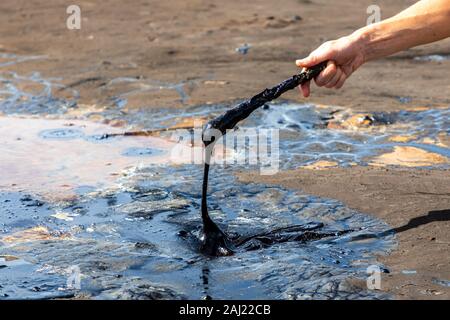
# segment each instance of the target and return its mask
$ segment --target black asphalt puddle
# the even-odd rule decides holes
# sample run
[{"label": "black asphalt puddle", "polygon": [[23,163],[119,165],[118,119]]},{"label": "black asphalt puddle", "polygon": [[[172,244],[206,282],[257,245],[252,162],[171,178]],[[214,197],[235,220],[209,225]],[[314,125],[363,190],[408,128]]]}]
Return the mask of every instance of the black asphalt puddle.
[{"label": "black asphalt puddle", "polygon": [[[199,253],[202,165],[182,162],[174,164],[167,160],[171,150],[164,141],[176,140],[180,132],[168,131],[157,137],[131,137],[94,138],[120,133],[121,129],[83,123],[68,118],[83,119],[84,114],[76,103],[77,92],[70,88],[62,88],[72,94],[73,99],[61,100],[53,97],[52,92],[59,86],[35,73],[26,77],[11,73],[2,73],[0,80],[0,111],[7,115],[36,116],[32,119],[0,117],[3,150],[0,167],[6,165],[0,191],[0,299],[45,299],[65,297],[81,297],[99,299],[295,299],[387,299],[384,293],[352,285],[351,278],[366,279],[368,267],[376,263],[377,254],[388,254],[395,246],[395,235],[385,233],[391,228],[382,221],[353,210],[336,200],[317,197],[277,186],[240,182],[234,177],[237,170],[258,170],[261,165],[239,162],[253,146],[251,142],[242,149],[230,147],[229,162],[212,166],[208,200],[210,215],[236,243],[236,253],[228,257],[210,258]],[[319,161],[334,161],[337,166],[368,165],[375,157],[402,147],[416,148],[436,154],[443,159],[448,156],[449,108],[358,116],[356,121],[365,127],[347,126],[346,109],[285,103],[269,104],[251,115],[238,129],[277,129],[279,136],[279,170],[311,165]],[[185,118],[211,118],[223,112],[229,105],[207,105],[181,109],[126,110],[125,97],[117,97],[122,103],[88,114],[98,116],[107,121],[122,120],[139,129],[163,129]],[[160,84],[151,82],[146,85],[156,92],[162,87],[180,92],[181,99],[188,100],[182,84]],[[73,190],[71,196],[51,197],[61,189]],[[48,114],[66,119],[49,126]],[[35,92],[23,92],[23,82],[34,88]],[[42,149],[32,157],[28,156],[35,146]],[[109,85],[119,85],[130,80],[118,79]],[[436,166],[448,166],[444,161]]]},{"label": "black asphalt puddle", "polygon": [[[30,207],[22,194],[5,192],[0,195],[2,233],[0,255],[13,257],[23,263],[9,264],[0,270],[2,281],[1,295],[12,299],[23,298],[52,298],[79,295],[108,299],[125,298],[183,298],[200,299],[207,295],[215,299],[251,299],[270,298],[274,299],[337,298],[383,298],[382,294],[350,286],[346,280],[351,277],[365,278],[367,266],[375,263],[374,254],[385,253],[394,246],[394,235],[380,235],[389,227],[382,222],[351,210],[335,200],[318,198],[273,186],[239,183],[224,169],[212,169],[216,177],[211,189],[210,201],[211,215],[232,237],[243,239],[234,256],[211,259],[198,253],[198,239],[201,229],[199,210],[199,185],[201,174],[194,174],[198,167],[186,165],[176,169],[158,166],[145,167],[131,171],[122,179],[120,188],[86,194],[76,200]],[[80,290],[71,289],[68,285],[73,269],[80,272]],[[327,234],[319,240],[307,236],[312,231]],[[361,234],[371,234],[370,240],[354,241]]]}]

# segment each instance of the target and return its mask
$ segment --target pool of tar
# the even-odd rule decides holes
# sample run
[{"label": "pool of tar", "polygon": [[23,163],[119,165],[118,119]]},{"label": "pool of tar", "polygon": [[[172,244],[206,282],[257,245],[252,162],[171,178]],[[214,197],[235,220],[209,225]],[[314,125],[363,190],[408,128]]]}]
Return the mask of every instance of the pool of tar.
[{"label": "pool of tar", "polygon": [[[181,109],[152,108],[133,110],[126,109],[126,95],[116,98],[122,102],[103,108],[85,108],[77,105],[77,91],[66,89],[66,98],[55,98],[53,94],[59,87],[56,80],[43,79],[39,74],[24,76],[2,72],[0,86],[0,165],[2,176],[0,185],[0,299],[79,297],[98,299],[346,299],[390,298],[383,293],[352,285],[349,278],[365,279],[367,267],[376,263],[376,255],[389,253],[396,245],[395,234],[383,232],[391,228],[382,221],[353,210],[336,200],[318,197],[273,185],[238,182],[233,174],[239,170],[258,170],[261,164],[251,164],[239,161],[253,145],[249,143],[241,147],[227,146],[226,162],[212,165],[209,195],[209,211],[214,220],[234,238],[260,234],[273,234],[273,230],[296,225],[304,227],[290,231],[288,237],[261,237],[238,248],[233,256],[213,258],[198,253],[198,238],[201,230],[200,207],[202,163],[191,163],[189,157],[173,159],[173,147],[179,144],[173,130],[150,136],[120,136],[126,130],[161,129],[216,116],[232,104],[203,105]],[[277,129],[279,136],[279,170],[305,167],[367,165],[449,166],[449,108],[416,110],[374,114],[355,114],[342,107],[306,105],[281,101],[257,110],[238,128]],[[177,90],[183,99],[187,98],[182,85],[166,84],[160,88]],[[317,239],[301,236],[312,230],[329,236]],[[185,141],[182,146],[187,150],[199,149],[196,141]],[[121,127],[108,125],[119,120],[127,124]],[[104,139],[104,134],[120,134]],[[80,284],[73,287],[74,279]]]}]

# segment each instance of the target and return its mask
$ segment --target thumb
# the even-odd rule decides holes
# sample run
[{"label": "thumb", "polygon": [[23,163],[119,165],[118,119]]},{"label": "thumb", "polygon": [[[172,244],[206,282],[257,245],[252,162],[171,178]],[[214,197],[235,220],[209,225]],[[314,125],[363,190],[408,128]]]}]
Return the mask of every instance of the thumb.
[{"label": "thumb", "polygon": [[318,64],[323,61],[332,59],[331,58],[332,52],[329,50],[327,50],[322,46],[310,53],[308,57],[302,59],[296,60],[296,65],[299,67],[308,68]]},{"label": "thumb", "polygon": [[310,55],[308,57],[301,59],[296,60],[296,62],[295,62],[298,67],[307,68],[311,67],[315,65],[319,62],[316,56]]}]

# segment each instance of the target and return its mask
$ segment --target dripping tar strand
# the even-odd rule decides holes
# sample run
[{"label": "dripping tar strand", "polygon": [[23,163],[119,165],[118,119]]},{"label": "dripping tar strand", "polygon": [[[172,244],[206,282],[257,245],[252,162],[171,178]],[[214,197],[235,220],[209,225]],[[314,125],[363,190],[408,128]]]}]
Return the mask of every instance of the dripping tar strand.
[{"label": "dripping tar strand", "polygon": [[225,135],[227,130],[233,129],[237,123],[245,119],[254,111],[265,104],[277,98],[287,91],[293,89],[302,84],[315,78],[326,66],[327,62],[325,61],[309,69],[305,69],[300,73],[280,83],[273,88],[267,89],[229,110],[220,116],[210,121],[204,126],[202,134],[202,140],[205,146],[205,154],[204,173],[202,189],[201,213],[203,225],[203,233],[201,239],[201,251],[205,254],[212,256],[224,256],[233,254],[233,244],[226,234],[214,222],[210,217],[208,213],[207,200],[208,179],[211,155],[215,143],[221,135]]}]

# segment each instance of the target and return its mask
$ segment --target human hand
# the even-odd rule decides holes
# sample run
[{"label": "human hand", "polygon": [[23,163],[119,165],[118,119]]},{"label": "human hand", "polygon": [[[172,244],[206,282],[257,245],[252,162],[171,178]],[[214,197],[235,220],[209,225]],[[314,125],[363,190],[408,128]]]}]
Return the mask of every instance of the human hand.
[{"label": "human hand", "polygon": [[[314,79],[317,86],[322,87],[340,89],[353,72],[365,62],[364,51],[361,44],[356,36],[351,35],[349,36],[340,38],[336,40],[325,42],[304,59],[296,60],[296,65],[302,68],[306,68],[311,67],[323,61],[329,60],[326,68]],[[305,98],[310,95],[310,82],[302,84],[299,88]]]}]

